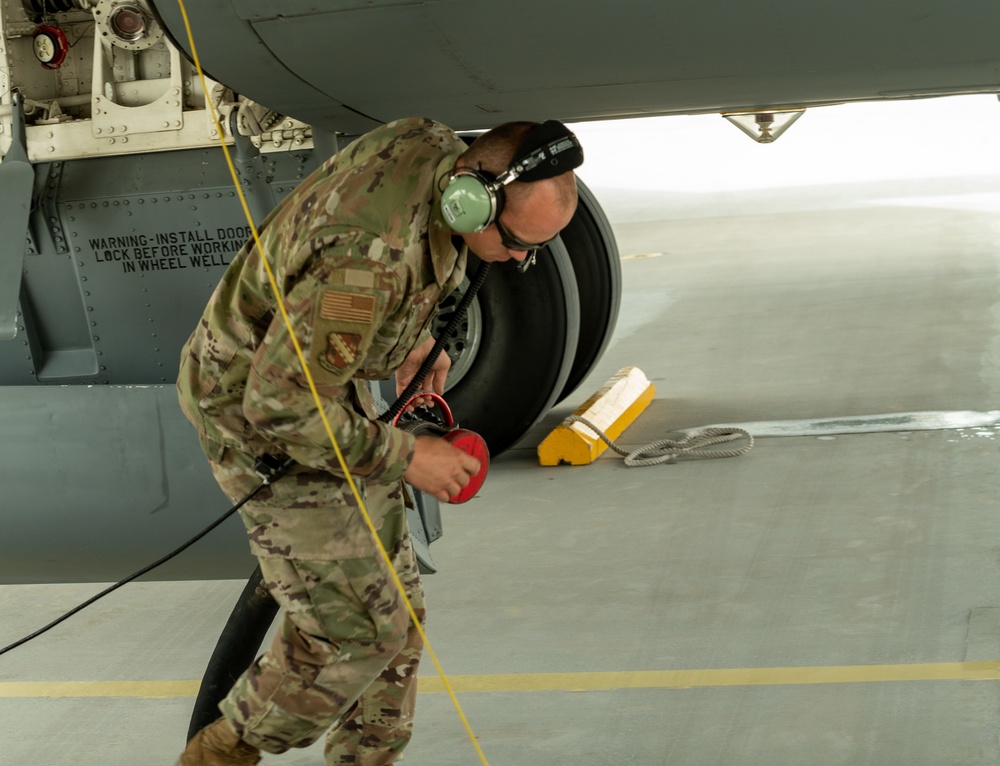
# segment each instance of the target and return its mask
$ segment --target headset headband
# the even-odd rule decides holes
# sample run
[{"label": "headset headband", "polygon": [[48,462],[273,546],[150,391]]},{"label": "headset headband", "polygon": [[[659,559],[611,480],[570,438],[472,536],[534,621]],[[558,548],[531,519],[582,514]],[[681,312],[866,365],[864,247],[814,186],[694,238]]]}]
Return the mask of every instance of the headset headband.
[{"label": "headset headband", "polygon": [[510,167],[495,180],[495,189],[517,180],[528,183],[554,177],[579,167],[583,161],[582,147],[573,133],[562,123],[556,120],[548,120],[531,131],[520,146]]}]

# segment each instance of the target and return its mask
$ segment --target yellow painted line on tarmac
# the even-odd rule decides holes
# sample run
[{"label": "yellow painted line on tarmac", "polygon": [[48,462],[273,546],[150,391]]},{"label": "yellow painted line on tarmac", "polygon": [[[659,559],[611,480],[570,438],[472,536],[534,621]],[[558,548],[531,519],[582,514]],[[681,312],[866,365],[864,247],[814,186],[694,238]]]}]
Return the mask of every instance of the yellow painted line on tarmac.
[{"label": "yellow painted line on tarmac", "polygon": [[[840,666],[754,668],[575,673],[448,676],[455,692],[518,691],[592,691],[622,689],[657,688],[685,689],[709,687],[762,686],[785,685],[863,683],[901,681],[964,680],[1000,680],[1000,661],[983,662]],[[428,692],[444,691],[440,678],[421,679],[421,690]]]},{"label": "yellow painted line on tarmac", "polygon": [[[600,691],[624,689],[683,689],[722,687],[865,683],[913,681],[1000,681],[1000,661],[946,663],[676,670],[650,671],[514,674],[448,676],[455,692],[475,692]],[[190,680],[171,681],[29,682],[0,682],[0,698],[67,698],[90,697],[165,698],[196,696],[201,682]],[[437,693],[445,691],[440,677],[429,676],[420,678],[420,692]]]},{"label": "yellow painted line on tarmac", "polygon": [[201,681],[179,680],[177,681],[112,681],[0,682],[0,698],[50,698],[105,697],[165,698],[186,697],[196,697]]}]

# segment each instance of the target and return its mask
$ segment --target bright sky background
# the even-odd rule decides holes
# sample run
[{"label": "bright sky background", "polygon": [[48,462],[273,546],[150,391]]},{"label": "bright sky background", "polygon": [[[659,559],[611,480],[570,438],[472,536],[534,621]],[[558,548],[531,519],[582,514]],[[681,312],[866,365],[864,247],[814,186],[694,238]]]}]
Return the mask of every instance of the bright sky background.
[{"label": "bright sky background", "polygon": [[592,189],[632,189],[701,192],[833,184],[838,182],[985,175],[1000,175],[1000,101],[993,95],[981,95],[880,103],[860,103],[810,109],[773,144],[758,144],[719,115],[655,117],[572,125],[585,149],[585,162],[579,173]]}]

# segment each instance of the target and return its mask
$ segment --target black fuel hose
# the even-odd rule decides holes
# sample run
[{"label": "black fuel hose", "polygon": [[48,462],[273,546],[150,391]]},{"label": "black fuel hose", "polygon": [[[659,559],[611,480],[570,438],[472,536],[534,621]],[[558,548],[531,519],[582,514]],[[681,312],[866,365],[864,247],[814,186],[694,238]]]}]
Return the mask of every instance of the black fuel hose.
[{"label": "black fuel hose", "polygon": [[201,730],[219,718],[218,704],[229,692],[235,682],[253,662],[278,611],[277,603],[265,588],[261,569],[258,565],[242,591],[218,640],[203,676],[190,721],[187,737],[188,742]]}]

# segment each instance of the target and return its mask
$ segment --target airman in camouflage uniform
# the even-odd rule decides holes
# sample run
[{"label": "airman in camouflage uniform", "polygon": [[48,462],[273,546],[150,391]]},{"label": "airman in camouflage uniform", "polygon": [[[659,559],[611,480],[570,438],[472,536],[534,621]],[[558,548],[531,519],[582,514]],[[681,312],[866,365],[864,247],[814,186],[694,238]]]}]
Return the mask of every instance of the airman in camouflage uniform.
[{"label": "airman in camouflage uniform", "polygon": [[[295,463],[284,477],[265,488],[241,510],[252,552],[258,557],[266,586],[284,612],[273,644],[237,682],[220,707],[223,717],[197,735],[182,755],[181,765],[258,763],[260,750],[276,753],[313,743],[329,729],[325,758],[329,765],[376,766],[394,763],[410,738],[421,642],[343,476],[267,277],[261,254],[251,240],[233,260],[182,353],[178,387],[182,410],[197,428],[216,480],[235,503],[260,483],[252,464],[263,454],[291,456]],[[366,381],[396,374],[398,391],[408,383],[434,343],[429,330],[439,302],[464,279],[468,246],[484,261],[523,260],[527,252],[508,246],[492,228],[458,236],[447,226],[440,208],[441,192],[454,169],[468,159],[502,170],[533,123],[519,123],[498,132],[480,159],[449,128],[425,119],[405,119],[372,131],[333,157],[289,195],[262,225],[260,239],[335,437],[380,538],[421,621],[424,598],[407,531],[402,480],[443,500],[454,494],[479,470],[478,461],[437,438],[412,435],[379,422]],[[575,185],[565,179],[524,185],[523,205],[513,202],[506,228],[531,241],[548,240],[568,223],[575,207]],[[443,353],[425,384],[441,393],[450,360]]]}]

